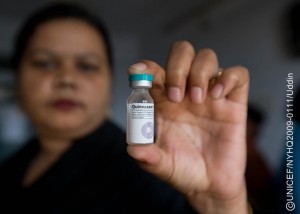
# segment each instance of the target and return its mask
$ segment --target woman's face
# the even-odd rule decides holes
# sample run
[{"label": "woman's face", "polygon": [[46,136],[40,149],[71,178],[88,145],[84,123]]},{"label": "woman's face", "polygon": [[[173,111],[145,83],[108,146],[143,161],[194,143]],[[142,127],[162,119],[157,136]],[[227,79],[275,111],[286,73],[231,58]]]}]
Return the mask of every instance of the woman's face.
[{"label": "woman's face", "polygon": [[83,136],[91,131],[103,121],[109,107],[110,99],[110,95],[111,73],[105,46],[104,41],[96,29],[82,21],[74,19],[66,19],[64,20],[54,20],[43,23],[37,28],[30,41],[24,53],[20,66],[18,84],[19,96],[22,107],[36,127],[40,135],[72,139]]}]

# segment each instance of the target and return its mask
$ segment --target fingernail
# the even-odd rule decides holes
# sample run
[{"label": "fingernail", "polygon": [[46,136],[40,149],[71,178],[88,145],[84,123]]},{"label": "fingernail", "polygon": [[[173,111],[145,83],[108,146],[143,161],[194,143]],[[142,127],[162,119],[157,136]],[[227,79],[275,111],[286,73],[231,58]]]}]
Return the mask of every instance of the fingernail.
[{"label": "fingernail", "polygon": [[130,70],[134,72],[145,71],[147,67],[148,66],[144,63],[140,63],[142,62],[138,63],[137,63],[130,66],[129,69]]},{"label": "fingernail", "polygon": [[211,92],[212,97],[216,99],[220,97],[223,91],[223,85],[219,83],[217,84],[216,84],[213,88]]},{"label": "fingernail", "polygon": [[169,87],[168,92],[168,96],[171,101],[176,102],[180,102],[181,100],[181,96],[180,89],[177,87]]},{"label": "fingernail", "polygon": [[202,89],[199,87],[192,87],[191,90],[191,95],[190,93],[191,99],[192,101],[196,103],[201,103],[202,101],[203,94],[202,93]]}]

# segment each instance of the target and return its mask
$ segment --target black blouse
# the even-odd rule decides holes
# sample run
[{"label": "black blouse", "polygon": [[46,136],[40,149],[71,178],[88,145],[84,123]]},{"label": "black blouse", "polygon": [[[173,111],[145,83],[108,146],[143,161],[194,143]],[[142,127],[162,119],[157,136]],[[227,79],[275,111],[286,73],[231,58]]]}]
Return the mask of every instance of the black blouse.
[{"label": "black blouse", "polygon": [[85,214],[104,213],[146,213],[155,213],[159,214],[176,213],[181,214],[194,212],[186,202],[183,196],[163,182],[139,168],[135,161],[129,157],[126,151],[126,144],[124,132],[112,123],[107,121],[91,134],[74,142],[72,147],[41,177],[34,184],[27,188],[22,187],[21,183],[26,169],[40,148],[36,138],[29,142],[11,158],[0,165],[0,209],[0,213],[21,213],[58,214],[81,213]]}]

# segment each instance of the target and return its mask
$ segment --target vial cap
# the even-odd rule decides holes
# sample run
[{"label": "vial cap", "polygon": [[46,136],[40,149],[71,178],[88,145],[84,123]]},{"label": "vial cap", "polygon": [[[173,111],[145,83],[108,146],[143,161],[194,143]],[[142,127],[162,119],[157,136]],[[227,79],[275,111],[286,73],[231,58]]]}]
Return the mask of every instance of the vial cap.
[{"label": "vial cap", "polygon": [[131,74],[129,77],[129,81],[140,81],[142,80],[151,81],[152,83],[153,79],[153,75],[151,74]]}]

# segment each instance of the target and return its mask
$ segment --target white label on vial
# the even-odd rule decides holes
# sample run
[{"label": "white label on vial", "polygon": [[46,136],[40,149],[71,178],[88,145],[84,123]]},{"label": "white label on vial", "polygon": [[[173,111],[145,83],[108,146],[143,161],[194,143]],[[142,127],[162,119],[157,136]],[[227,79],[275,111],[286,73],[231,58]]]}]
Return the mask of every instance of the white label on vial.
[{"label": "white label on vial", "polygon": [[136,144],[144,144],[153,143],[154,135],[154,104],[152,103],[131,103],[133,104],[128,104],[128,116],[129,134],[129,139],[129,143]]}]

